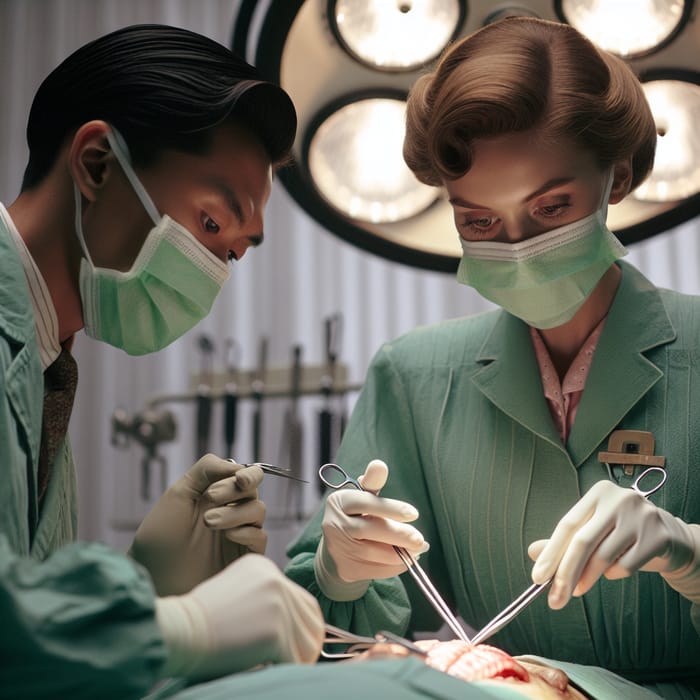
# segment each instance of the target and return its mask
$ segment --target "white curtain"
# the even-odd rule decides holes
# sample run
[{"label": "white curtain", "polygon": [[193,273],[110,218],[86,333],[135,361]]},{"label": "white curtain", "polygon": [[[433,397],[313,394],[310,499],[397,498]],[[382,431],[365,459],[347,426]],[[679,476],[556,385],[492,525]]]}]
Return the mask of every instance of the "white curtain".
[{"label": "white curtain", "polygon": [[[266,213],[266,244],[234,265],[231,278],[209,317],[184,337],[154,357],[134,358],[78,334],[75,350],[81,372],[70,430],[79,471],[81,536],[124,548],[130,541],[134,526],[148,509],[159,487],[158,471],[153,474],[153,498],[145,502],[140,495],[140,464],[145,452],[138,444],[119,450],[110,444],[112,413],[118,406],[131,415],[142,411],[154,397],[175,396],[187,391],[200,364],[196,341],[205,332],[216,344],[215,369],[222,370],[225,339],[236,338],[242,348],[241,367],[255,367],[259,338],[269,337],[269,366],[289,366],[293,344],[303,345],[303,364],[320,364],[324,359],[323,318],[340,311],[345,321],[339,361],[347,365],[351,383],[361,383],[370,359],[380,344],[416,326],[478,311],[489,307],[475,292],[456,283],[450,275],[421,271],[386,261],[348,245],[318,226],[294,203],[278,181]],[[61,60],[79,46],[100,35],[129,24],[154,22],[186,27],[228,45],[236,2],[232,0],[0,0],[0,72],[3,96],[0,101],[0,201],[10,204],[17,195],[27,154],[24,132],[30,102],[41,80]],[[690,293],[699,293],[700,227],[696,220],[630,250],[629,259],[657,284]],[[286,516],[286,482],[268,476],[260,493],[268,504],[269,555],[282,564],[285,545],[301,525],[295,514]],[[167,479],[170,483],[194,462],[194,412],[190,403],[166,402],[157,407],[173,411],[178,425],[177,439],[158,450],[167,461]],[[279,399],[264,404],[263,459],[285,465],[281,434],[286,401]],[[304,461],[307,478],[313,482],[317,451],[316,415],[322,399],[312,396],[301,401],[304,430]],[[241,404],[236,456],[239,461],[251,460],[251,405]],[[211,451],[222,453],[220,406],[216,406]],[[304,487],[304,518],[314,510],[317,490],[314,484]]]}]

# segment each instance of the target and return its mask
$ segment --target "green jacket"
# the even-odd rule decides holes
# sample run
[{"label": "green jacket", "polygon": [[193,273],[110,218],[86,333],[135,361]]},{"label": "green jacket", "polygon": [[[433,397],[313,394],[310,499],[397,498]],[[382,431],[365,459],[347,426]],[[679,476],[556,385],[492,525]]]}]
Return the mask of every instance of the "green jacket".
[{"label": "green jacket", "polygon": [[[634,268],[622,262],[622,280],[597,347],[568,444],[562,445],[545,400],[528,326],[501,310],[415,330],[382,348],[374,359],[336,460],[352,475],[359,475],[373,457],[387,461],[391,475],[381,495],[409,501],[421,512],[416,524],[432,547],[420,560],[444,597],[453,603],[468,624],[478,629],[531,584],[527,545],[534,540],[548,537],[561,517],[596,481],[609,477],[596,455],[607,448],[609,433],[621,428],[651,431],[656,439],[656,454],[665,455],[668,481],[650,500],[688,522],[700,521],[700,298],[657,289]],[[640,683],[675,681],[700,687],[700,635],[691,622],[691,605],[654,573],[641,573],[619,581],[600,580],[583,598],[575,598],[562,611],[551,611],[543,596],[491,641],[513,654],[531,654],[606,668]],[[329,622],[365,634],[387,627],[398,632],[436,629],[441,623],[407,576],[372,583],[364,597],[351,603],[330,601],[320,593],[313,574],[313,559],[320,533],[321,510],[290,548],[287,574],[316,594]],[[633,477],[619,476],[621,486],[630,486]]]},{"label": "green jacket", "polygon": [[36,492],[37,467],[42,421],[43,375],[37,347],[33,310],[24,273],[13,239],[0,220],[0,616],[0,698],[118,698],[122,700],[143,695],[153,685],[166,652],[154,615],[154,592],[148,574],[123,555],[99,544],[69,544],[75,539],[77,494],[74,465],[67,439],[53,463],[51,479],[40,512]]}]

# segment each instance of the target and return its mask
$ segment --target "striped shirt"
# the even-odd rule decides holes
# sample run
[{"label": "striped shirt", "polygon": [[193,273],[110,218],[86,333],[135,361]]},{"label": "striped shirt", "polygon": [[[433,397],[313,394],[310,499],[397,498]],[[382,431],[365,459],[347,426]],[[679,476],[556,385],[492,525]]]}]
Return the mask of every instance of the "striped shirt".
[{"label": "striped shirt", "polygon": [[16,245],[22,264],[27,281],[34,313],[38,347],[42,366],[44,370],[55,361],[61,351],[61,346],[59,340],[59,328],[57,314],[46,283],[20,234],[5,207],[0,202],[0,218],[10,233]]}]

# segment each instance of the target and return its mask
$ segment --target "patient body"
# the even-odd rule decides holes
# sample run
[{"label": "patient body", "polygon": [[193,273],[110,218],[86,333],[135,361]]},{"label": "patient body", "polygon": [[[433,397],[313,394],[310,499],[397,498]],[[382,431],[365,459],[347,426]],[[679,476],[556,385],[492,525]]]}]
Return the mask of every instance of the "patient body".
[{"label": "patient body", "polygon": [[[489,686],[510,686],[524,697],[543,700],[568,698],[572,700],[580,700],[590,697],[573,686],[564,671],[539,661],[518,659],[495,647],[486,644],[472,645],[460,640],[443,641],[435,640],[419,640],[413,644],[428,654],[422,659],[431,667],[467,682],[478,682],[485,688]],[[410,656],[411,651],[397,644],[378,644],[359,655],[358,658],[369,659]]]}]

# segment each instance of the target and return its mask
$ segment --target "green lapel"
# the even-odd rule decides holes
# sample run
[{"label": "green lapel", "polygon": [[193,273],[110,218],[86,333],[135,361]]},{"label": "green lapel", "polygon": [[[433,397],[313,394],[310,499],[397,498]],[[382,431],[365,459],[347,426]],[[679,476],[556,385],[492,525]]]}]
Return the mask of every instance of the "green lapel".
[{"label": "green lapel", "polygon": [[559,449],[565,451],[546,402],[528,325],[506,312],[501,312],[493,328],[487,337],[476,359],[486,365],[472,376],[472,382],[490,401],[511,418]]},{"label": "green lapel", "polygon": [[[8,349],[0,357],[0,362],[4,364],[4,390],[17,426],[18,439],[23,440],[27,446],[29,461],[26,472],[28,481],[28,499],[27,510],[31,538],[39,516],[36,489],[36,474],[40,442],[43,398],[43,377],[37,345],[34,314],[27,281],[17,249],[10,232],[0,215],[0,306],[0,337],[0,344]],[[12,465],[2,465],[7,479]]]},{"label": "green lapel", "polygon": [[662,371],[644,356],[643,352],[675,339],[676,335],[657,288],[636,269],[625,263],[619,263],[623,273],[621,282],[598,343],[568,443],[568,451],[575,466],[580,466],[632,408],[654,385],[663,375]]},{"label": "green lapel", "polygon": [[546,403],[528,326],[512,315],[502,312],[484,343],[476,360],[485,366],[472,377],[473,383],[493,404],[527,429],[568,454],[576,468],[582,464],[629,411],[662,376],[661,370],[643,356],[642,352],[675,339],[676,335],[656,287],[633,267],[625,263],[619,263],[623,273],[620,285],[599,341],[567,446],[563,446]]},{"label": "green lapel", "polygon": [[41,427],[43,395],[43,376],[37,346],[34,315],[27,281],[16,246],[1,216],[0,218],[0,298],[0,335],[6,336],[9,355],[0,359],[5,364],[4,390],[13,410],[13,414],[23,433],[29,449],[32,464],[37,465]]}]

